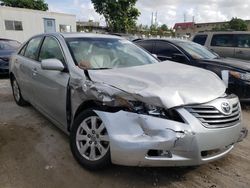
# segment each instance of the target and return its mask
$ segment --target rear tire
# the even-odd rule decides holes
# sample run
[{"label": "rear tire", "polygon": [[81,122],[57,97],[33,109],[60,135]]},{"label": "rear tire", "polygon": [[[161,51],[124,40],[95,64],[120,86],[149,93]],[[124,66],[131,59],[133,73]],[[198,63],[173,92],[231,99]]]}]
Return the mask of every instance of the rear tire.
[{"label": "rear tire", "polygon": [[92,110],[86,110],[79,114],[74,121],[70,135],[70,145],[72,153],[74,157],[78,162],[82,166],[90,170],[96,170],[105,168],[111,164],[110,153],[110,145],[108,133],[106,128],[104,124],[98,115]]},{"label": "rear tire", "polygon": [[15,102],[20,106],[27,106],[28,104],[28,102],[27,101],[23,99],[20,88],[17,81],[15,77],[13,76],[11,79],[11,83],[13,95]]}]

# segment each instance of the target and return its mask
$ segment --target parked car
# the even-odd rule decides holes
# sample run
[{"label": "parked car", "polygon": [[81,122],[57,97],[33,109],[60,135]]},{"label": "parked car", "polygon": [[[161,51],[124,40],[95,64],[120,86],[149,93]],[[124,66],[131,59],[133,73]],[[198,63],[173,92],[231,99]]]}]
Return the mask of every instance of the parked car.
[{"label": "parked car", "polygon": [[246,60],[250,60],[250,32],[229,31],[227,32],[210,32],[198,33],[193,36],[192,41],[205,46],[209,49],[215,52],[221,56],[224,57],[228,57],[241,59]]},{"label": "parked car", "polygon": [[21,44],[18,42],[14,40],[12,40],[0,38],[0,75],[3,74],[7,74],[8,76],[9,70],[9,59],[12,53],[16,51]]},{"label": "parked car", "polygon": [[130,34],[120,33],[113,33],[112,32],[108,33],[108,34],[121,37],[130,41],[136,40],[138,37],[134,36]]},{"label": "parked car", "polygon": [[111,163],[133,166],[182,166],[203,164],[221,158],[231,151],[236,143],[244,138],[248,132],[241,125],[241,110],[238,98],[234,95],[225,94],[225,84],[214,74],[205,70],[173,62],[161,63],[151,55],[131,42],[116,36],[88,34],[64,34],[56,33],[35,36],[26,42],[16,54],[12,56],[10,66],[10,77],[14,98],[17,104],[21,106],[30,103],[60,128],[70,135],[70,144],[73,155],[78,162],[83,166],[90,169],[96,169],[104,167]]},{"label": "parked car", "polygon": [[150,39],[148,40],[139,40],[135,41],[136,44],[142,47],[147,50],[151,53],[156,55],[161,61],[169,60],[184,64],[185,64],[202,68],[209,70],[215,73],[225,81],[227,87],[227,93],[233,93],[237,94],[241,101],[250,101],[250,65],[248,62],[241,60],[227,58],[223,58],[204,47],[200,45],[187,40],[171,39]]}]

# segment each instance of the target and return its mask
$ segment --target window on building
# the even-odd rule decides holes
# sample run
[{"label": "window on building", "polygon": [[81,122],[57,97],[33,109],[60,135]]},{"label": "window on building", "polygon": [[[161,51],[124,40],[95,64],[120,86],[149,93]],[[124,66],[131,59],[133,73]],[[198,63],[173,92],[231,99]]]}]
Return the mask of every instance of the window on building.
[{"label": "window on building", "polygon": [[5,20],[5,29],[8,30],[14,30],[19,31],[23,30],[22,23],[21,21],[7,20]]},{"label": "window on building", "polygon": [[205,45],[206,39],[207,39],[207,35],[196,35],[193,40],[193,42],[197,43],[201,45]]},{"label": "window on building", "polygon": [[232,47],[236,46],[234,44],[234,35],[232,34],[218,34],[214,35],[211,42],[211,46],[227,47]]},{"label": "window on building", "polygon": [[60,32],[71,32],[71,26],[69,25],[59,25]]}]

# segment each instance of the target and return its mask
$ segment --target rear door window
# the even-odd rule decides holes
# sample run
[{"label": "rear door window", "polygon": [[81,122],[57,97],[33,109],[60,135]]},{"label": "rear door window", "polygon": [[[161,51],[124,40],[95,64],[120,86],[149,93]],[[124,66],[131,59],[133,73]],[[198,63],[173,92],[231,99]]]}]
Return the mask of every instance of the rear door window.
[{"label": "rear door window", "polygon": [[30,59],[36,60],[37,58],[38,53],[39,49],[38,49],[42,40],[42,37],[35,37],[37,38],[33,38],[29,41],[27,46],[25,50],[24,56]]},{"label": "rear door window", "polygon": [[181,52],[173,46],[170,44],[166,42],[158,41],[157,43],[156,41],[155,54],[157,54],[158,57],[163,57],[171,59],[172,58],[174,54],[180,54]]},{"label": "rear door window", "polygon": [[196,35],[193,40],[193,42],[197,43],[201,45],[205,45],[205,43],[207,39],[207,35]]},{"label": "rear door window", "polygon": [[236,35],[236,46],[240,48],[250,48],[250,34],[240,34]]},{"label": "rear door window", "polygon": [[211,46],[224,47],[235,47],[234,40],[234,35],[232,34],[216,34],[214,35],[213,35],[211,43]]},{"label": "rear door window", "polygon": [[154,42],[152,41],[145,41],[141,40],[143,41],[139,41],[135,43],[147,50],[148,52],[153,53],[155,52],[153,52],[153,48]]}]

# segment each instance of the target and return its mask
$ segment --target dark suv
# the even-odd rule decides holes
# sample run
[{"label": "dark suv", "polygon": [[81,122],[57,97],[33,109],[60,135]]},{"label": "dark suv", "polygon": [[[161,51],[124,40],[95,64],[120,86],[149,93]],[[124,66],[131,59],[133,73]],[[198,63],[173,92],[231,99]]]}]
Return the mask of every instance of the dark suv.
[{"label": "dark suv", "polygon": [[9,59],[12,53],[16,51],[19,47],[21,44],[18,42],[14,40],[4,39],[0,38],[0,74],[6,74],[6,76],[9,72]]},{"label": "dark suv", "polygon": [[209,70],[215,73],[222,78],[228,87],[228,93],[234,93],[238,95],[241,101],[250,101],[250,63],[246,61],[234,59],[227,58],[223,58],[211,51],[206,48],[205,47],[193,42],[185,40],[173,39],[150,39],[146,40],[137,40],[133,42],[142,47],[151,53],[156,55],[159,60],[164,61],[169,60],[202,68]]}]

